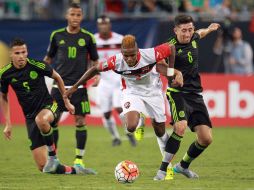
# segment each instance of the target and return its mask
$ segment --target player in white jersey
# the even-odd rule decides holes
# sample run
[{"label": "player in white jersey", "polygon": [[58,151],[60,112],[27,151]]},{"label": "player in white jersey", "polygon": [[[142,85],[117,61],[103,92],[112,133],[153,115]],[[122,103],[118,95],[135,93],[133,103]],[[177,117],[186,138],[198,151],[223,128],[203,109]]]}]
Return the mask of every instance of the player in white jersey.
[{"label": "player in white jersey", "polygon": [[165,62],[157,63],[169,56],[169,65],[174,64],[175,52],[174,44],[166,43],[162,44],[153,48],[145,49],[138,49],[135,37],[131,35],[127,35],[122,39],[121,49],[121,53],[114,55],[107,59],[107,61],[101,62],[97,65],[89,69],[80,79],[80,80],[65,93],[64,97],[69,97],[76,91],[79,85],[83,84],[88,80],[100,72],[112,70],[121,75],[121,79],[123,92],[123,98],[122,105],[127,129],[130,133],[134,132],[141,121],[142,118],[140,112],[147,111],[152,119],[152,124],[157,138],[161,143],[159,144],[161,150],[166,150],[171,147],[165,147],[165,145],[168,140],[168,136],[165,130],[165,123],[166,119],[165,114],[164,100],[160,88],[160,81],[159,74],[152,70],[156,64],[156,70],[163,75],[170,77],[174,86],[183,86],[183,78],[181,72],[169,67]]},{"label": "player in white jersey", "polygon": [[[113,138],[112,142],[112,146],[117,146],[121,144],[120,136],[118,131],[114,117],[112,115],[112,110],[115,109],[118,113],[120,115],[122,111],[121,104],[121,87],[120,82],[121,76],[110,70],[106,72],[101,73],[100,76],[96,76],[96,81],[93,86],[98,86],[98,93],[99,91],[98,101],[100,108],[103,114],[103,124],[105,128],[109,131]],[[94,34],[96,40],[97,50],[99,55],[100,61],[106,60],[107,58],[120,52],[121,48],[121,44],[123,37],[122,35],[111,31],[111,22],[109,17],[103,15],[98,17],[97,22],[98,33]],[[129,139],[132,146],[136,146],[136,142],[132,134],[131,136],[128,132],[127,136]]]}]

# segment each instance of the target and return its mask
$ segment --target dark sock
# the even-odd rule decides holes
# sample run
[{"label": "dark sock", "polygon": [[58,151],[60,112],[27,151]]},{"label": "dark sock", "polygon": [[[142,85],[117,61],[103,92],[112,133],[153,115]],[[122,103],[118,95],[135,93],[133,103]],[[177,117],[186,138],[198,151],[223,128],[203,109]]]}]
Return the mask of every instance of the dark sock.
[{"label": "dark sock", "polygon": [[49,132],[45,133],[41,132],[42,135],[45,143],[47,147],[48,151],[48,155],[51,156],[56,156],[55,146],[54,141],[53,134],[53,130],[51,126]]},{"label": "dark sock", "polygon": [[166,171],[169,164],[178,150],[180,146],[180,141],[181,143],[182,136],[177,135],[174,131],[169,138],[166,144],[164,157],[162,163],[160,167],[160,170],[165,171]]},{"label": "dark sock", "polygon": [[53,129],[54,142],[56,147],[57,148],[59,136],[59,133],[58,126],[54,126]]},{"label": "dark sock", "polygon": [[59,164],[57,167],[56,172],[56,174],[76,174],[76,171],[74,167],[67,166]]},{"label": "dark sock", "polygon": [[[77,141],[76,147],[77,149],[84,150],[85,148],[86,143],[87,139],[87,130],[85,125],[80,125],[82,126],[76,126],[76,143]],[[76,154],[76,158],[82,159],[83,155],[81,155],[77,153]]]},{"label": "dark sock", "polygon": [[192,143],[189,148],[187,152],[184,156],[181,162],[180,163],[183,168],[188,168],[191,162],[201,154],[207,147],[201,145],[196,141]]}]

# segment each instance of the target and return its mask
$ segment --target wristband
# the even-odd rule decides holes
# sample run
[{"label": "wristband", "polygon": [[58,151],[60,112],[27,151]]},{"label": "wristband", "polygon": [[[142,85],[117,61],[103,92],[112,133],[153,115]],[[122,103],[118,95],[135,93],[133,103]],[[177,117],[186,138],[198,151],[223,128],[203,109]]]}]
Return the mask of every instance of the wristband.
[{"label": "wristband", "polygon": [[167,76],[173,76],[174,74],[174,68],[167,68]]}]

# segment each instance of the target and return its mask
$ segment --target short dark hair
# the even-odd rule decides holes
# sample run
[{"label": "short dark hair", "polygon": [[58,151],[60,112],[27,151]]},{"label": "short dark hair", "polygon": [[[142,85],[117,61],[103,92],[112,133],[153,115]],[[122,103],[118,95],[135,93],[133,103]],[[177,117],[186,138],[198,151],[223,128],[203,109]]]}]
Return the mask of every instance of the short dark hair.
[{"label": "short dark hair", "polygon": [[186,24],[191,22],[194,23],[194,21],[192,17],[188,15],[179,15],[175,17],[174,22],[174,26],[177,26],[182,24]]},{"label": "short dark hair", "polygon": [[82,9],[82,13],[83,11],[83,10],[79,3],[75,3],[73,2],[69,4],[68,9],[71,8],[78,8]]},{"label": "short dark hair", "polygon": [[97,23],[103,23],[101,22],[110,23],[110,18],[109,17],[105,15],[102,15],[97,18]]},{"label": "short dark hair", "polygon": [[21,46],[26,44],[26,42],[22,39],[17,37],[13,39],[10,43],[9,47],[11,48],[15,46]]}]

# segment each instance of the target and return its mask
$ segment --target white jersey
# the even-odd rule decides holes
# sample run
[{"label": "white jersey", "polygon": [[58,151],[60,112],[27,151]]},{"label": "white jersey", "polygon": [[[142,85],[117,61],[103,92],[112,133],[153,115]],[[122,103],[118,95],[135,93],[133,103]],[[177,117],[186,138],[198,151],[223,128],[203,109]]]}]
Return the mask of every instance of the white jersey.
[{"label": "white jersey", "polygon": [[139,49],[137,57],[137,63],[134,67],[129,67],[126,62],[125,62],[121,53],[111,57],[104,62],[100,65],[102,71],[113,70],[117,73],[121,75],[122,79],[122,88],[124,94],[131,94],[145,96],[152,96],[156,95],[161,94],[161,84],[160,75],[152,68],[155,66],[156,62],[161,60],[169,56],[171,52],[169,47],[166,43],[161,45],[154,48],[143,49]]},{"label": "white jersey", "polygon": [[[123,37],[122,35],[114,32],[111,32],[111,37],[108,39],[104,39],[100,37],[99,33],[96,33],[94,36],[96,40],[97,49],[99,56],[99,61],[104,61],[109,57],[118,53],[120,53],[120,50]],[[116,86],[120,89],[120,85],[121,77],[113,71],[110,70],[101,74],[101,82],[100,80],[101,85],[112,86]]]}]

